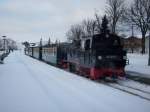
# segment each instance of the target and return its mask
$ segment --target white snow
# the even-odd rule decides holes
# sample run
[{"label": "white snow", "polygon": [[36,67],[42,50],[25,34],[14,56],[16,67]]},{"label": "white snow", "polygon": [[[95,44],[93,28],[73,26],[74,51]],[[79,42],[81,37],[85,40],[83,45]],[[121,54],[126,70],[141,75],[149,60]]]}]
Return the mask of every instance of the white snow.
[{"label": "white snow", "polygon": [[145,100],[138,97],[121,91],[87,79],[62,70],[46,64],[37,60],[31,58],[22,54],[23,53],[16,51],[18,52],[11,53],[6,59],[4,64],[0,65],[0,112],[150,112],[150,101]]},{"label": "white snow", "polygon": [[0,51],[0,57],[4,52],[5,51]]},{"label": "white snow", "polygon": [[145,54],[145,55],[133,53],[134,54],[129,53],[127,56],[129,60],[129,65],[127,65],[125,69],[126,69],[126,71],[133,73],[130,75],[142,75],[144,77],[149,77],[150,79],[150,66],[148,66],[148,54]]}]

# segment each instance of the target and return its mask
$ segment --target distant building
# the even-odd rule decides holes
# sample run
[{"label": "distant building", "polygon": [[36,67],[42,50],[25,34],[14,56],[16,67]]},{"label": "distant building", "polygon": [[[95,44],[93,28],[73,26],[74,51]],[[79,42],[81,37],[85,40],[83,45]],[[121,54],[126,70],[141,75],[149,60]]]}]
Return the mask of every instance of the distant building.
[{"label": "distant building", "polygon": [[0,50],[3,49],[3,43],[1,42],[3,42],[1,38],[0,41]]},{"label": "distant building", "polygon": [[149,51],[149,37],[148,35],[145,39],[145,50],[147,54]]},{"label": "distant building", "polygon": [[126,52],[133,53],[135,52],[140,53],[142,49],[141,50],[142,43],[141,42],[141,38],[139,38],[131,36],[131,37],[126,38],[122,38],[122,42],[124,46],[124,50],[125,49],[128,51]]}]

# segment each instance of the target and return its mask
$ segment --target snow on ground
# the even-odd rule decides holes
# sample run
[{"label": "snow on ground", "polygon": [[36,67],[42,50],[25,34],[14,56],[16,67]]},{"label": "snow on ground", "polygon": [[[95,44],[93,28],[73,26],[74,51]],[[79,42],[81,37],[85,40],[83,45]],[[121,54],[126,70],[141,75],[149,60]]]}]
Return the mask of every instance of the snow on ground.
[{"label": "snow on ground", "polygon": [[6,58],[5,63],[0,65],[0,112],[134,112],[150,112],[150,102],[133,95],[112,88],[99,83],[97,83],[79,76],[69,73],[39,61],[26,56],[19,52],[12,53]]},{"label": "snow on ground", "polygon": [[0,51],[0,56],[5,52],[1,51]]},{"label": "snow on ground", "polygon": [[139,73],[139,75],[144,75],[142,76],[145,77],[149,77],[150,79],[150,66],[148,66],[148,54],[143,55],[141,54],[135,54],[137,53],[130,54],[130,52],[127,56],[129,60],[129,65],[127,65],[125,69],[127,70],[125,71],[133,72],[134,73],[135,72],[136,73],[134,74],[131,75],[138,75],[137,73]]}]

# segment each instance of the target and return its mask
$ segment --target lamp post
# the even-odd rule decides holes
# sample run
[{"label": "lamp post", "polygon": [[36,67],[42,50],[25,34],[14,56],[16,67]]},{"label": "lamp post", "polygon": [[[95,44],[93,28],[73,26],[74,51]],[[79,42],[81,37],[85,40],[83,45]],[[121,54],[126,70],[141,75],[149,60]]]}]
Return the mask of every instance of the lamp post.
[{"label": "lamp post", "polygon": [[40,41],[39,54],[39,60],[42,60],[42,37]]},{"label": "lamp post", "polygon": [[3,47],[5,54],[6,52],[6,36],[2,36],[3,38],[4,43]]}]

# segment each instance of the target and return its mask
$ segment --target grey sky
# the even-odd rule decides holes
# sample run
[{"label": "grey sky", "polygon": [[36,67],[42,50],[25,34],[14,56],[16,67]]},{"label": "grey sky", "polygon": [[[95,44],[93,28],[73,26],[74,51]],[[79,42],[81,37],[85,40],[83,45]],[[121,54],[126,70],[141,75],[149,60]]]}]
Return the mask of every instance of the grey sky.
[{"label": "grey sky", "polygon": [[98,11],[99,14],[103,14],[104,9],[106,0],[0,0],[0,26],[1,24],[0,31],[0,36],[5,35],[9,36],[8,37],[18,41],[22,41],[29,40],[34,42],[35,41],[39,41],[42,35],[43,40],[48,40],[49,36],[53,42],[57,39],[56,38],[62,41],[66,40],[66,36],[65,34],[71,25],[77,23],[81,22],[84,19],[89,18],[93,18],[95,10],[99,10]]}]

